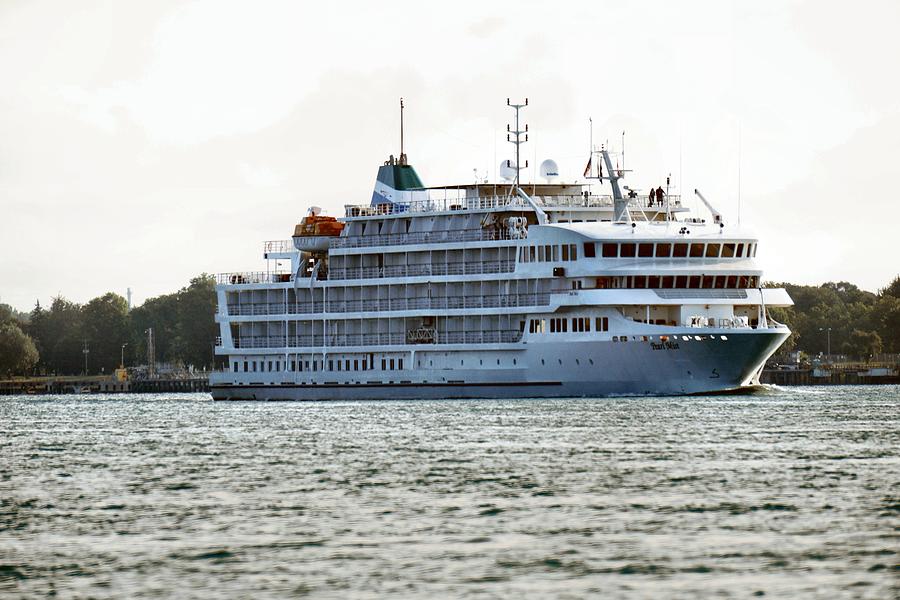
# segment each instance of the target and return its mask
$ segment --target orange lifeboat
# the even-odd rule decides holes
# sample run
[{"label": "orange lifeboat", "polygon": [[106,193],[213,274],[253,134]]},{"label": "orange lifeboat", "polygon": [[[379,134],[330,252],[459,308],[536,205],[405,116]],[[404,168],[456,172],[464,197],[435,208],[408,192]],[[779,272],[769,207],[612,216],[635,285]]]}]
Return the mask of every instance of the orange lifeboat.
[{"label": "orange lifeboat", "polygon": [[328,250],[330,239],[340,235],[344,227],[344,223],[338,221],[335,217],[320,215],[319,207],[312,207],[308,215],[302,219],[300,223],[296,225],[293,237],[295,247],[299,250],[308,252]]}]

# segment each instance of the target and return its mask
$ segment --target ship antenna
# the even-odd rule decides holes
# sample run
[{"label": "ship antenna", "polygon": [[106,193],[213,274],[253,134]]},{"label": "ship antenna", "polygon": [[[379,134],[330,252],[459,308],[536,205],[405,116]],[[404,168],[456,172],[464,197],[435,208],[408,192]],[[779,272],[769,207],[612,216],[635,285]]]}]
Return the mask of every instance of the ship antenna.
[{"label": "ship antenna", "polygon": [[405,166],[406,162],[406,156],[404,150],[404,102],[402,96],[400,99],[400,141],[401,145],[400,152],[400,164]]}]

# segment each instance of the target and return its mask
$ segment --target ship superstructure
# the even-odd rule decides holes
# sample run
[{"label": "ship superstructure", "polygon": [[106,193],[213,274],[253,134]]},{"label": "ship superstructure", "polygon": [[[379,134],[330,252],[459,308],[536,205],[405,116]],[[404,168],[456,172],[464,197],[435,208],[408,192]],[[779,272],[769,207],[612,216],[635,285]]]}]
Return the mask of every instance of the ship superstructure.
[{"label": "ship superstructure", "polygon": [[[624,174],[613,166],[608,150],[601,147],[595,154],[599,164],[597,180],[612,193],[593,194],[590,185],[549,182],[520,184],[518,161],[509,181],[426,189],[403,151],[380,166],[370,202],[347,205],[339,222],[326,220],[315,210],[296,228],[292,240],[263,243],[267,271],[218,275],[218,321],[222,332],[215,353],[227,358],[227,368],[211,376],[214,399],[285,399],[543,397],[687,394],[732,390],[755,384],[765,361],[789,335],[789,329],[767,317],[766,307],[792,305],[786,290],[759,287],[762,274],[755,260],[758,242],[752,234],[728,223],[700,194],[710,218],[691,217],[678,194],[655,199],[633,192],[623,195],[618,182]],[[289,263],[289,271],[271,266]]]}]

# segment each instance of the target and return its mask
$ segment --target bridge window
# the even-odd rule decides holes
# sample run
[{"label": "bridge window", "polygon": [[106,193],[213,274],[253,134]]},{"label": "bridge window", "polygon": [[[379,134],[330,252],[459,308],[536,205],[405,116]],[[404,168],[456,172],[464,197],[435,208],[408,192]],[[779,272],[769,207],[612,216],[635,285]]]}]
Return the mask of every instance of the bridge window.
[{"label": "bridge window", "polygon": [[667,243],[660,243],[656,245],[655,257],[669,257],[671,252],[671,244]]},{"label": "bridge window", "polygon": [[562,260],[565,261],[569,261],[569,246],[567,245],[563,245],[562,248]]},{"label": "bridge window", "polygon": [[743,243],[739,243],[737,246],[737,250],[736,255],[738,258],[743,257],[744,245]]},{"label": "bridge window", "polygon": [[660,277],[656,276],[650,276],[648,279],[648,288],[653,289],[660,289]]},{"label": "bridge window", "polygon": [[634,283],[634,288],[638,289],[642,289],[646,288],[646,276],[636,276],[632,278]]},{"label": "bridge window", "polygon": [[703,248],[704,244],[700,243],[694,243],[690,245],[690,257],[703,257]]},{"label": "bridge window", "polygon": [[551,247],[552,262],[553,261],[560,261],[559,250],[560,246],[555,245]]},{"label": "bridge window", "polygon": [[717,243],[707,244],[706,253],[706,257],[717,258],[719,257],[720,246],[721,245]]},{"label": "bridge window", "polygon": [[688,288],[693,289],[699,289],[701,286],[701,276],[689,276]]},{"label": "bridge window", "polygon": [[726,243],[728,244],[723,244],[722,248],[722,252],[721,256],[724,258],[729,258],[734,257],[735,249],[735,243]]},{"label": "bridge window", "polygon": [[638,245],[638,256],[644,258],[653,256],[653,243],[642,243]]},{"label": "bridge window", "polygon": [[571,244],[570,247],[570,260],[575,261],[573,260],[577,260],[577,245],[575,244]]},{"label": "bridge window", "polygon": [[726,284],[727,278],[724,276],[717,276],[715,279],[715,288],[717,289],[721,289],[725,287],[725,282]]},{"label": "bridge window", "polygon": [[583,246],[585,258],[593,258],[596,256],[595,251],[595,243],[591,242],[584,242]]},{"label": "bridge window", "polygon": [[595,331],[608,331],[608,317],[595,317]]},{"label": "bridge window", "polygon": [[679,289],[683,289],[687,288],[687,276],[676,276],[675,281],[675,288]]},{"label": "bridge window", "polygon": [[674,284],[674,276],[662,276],[661,287],[666,289],[673,288]]},{"label": "bridge window", "polygon": [[680,258],[686,257],[688,250],[688,244],[684,243],[676,243],[673,247],[673,257]]},{"label": "bridge window", "polygon": [[713,287],[713,276],[710,276],[707,275],[703,276],[702,288],[705,289],[712,289]]},{"label": "bridge window", "polygon": [[634,257],[636,249],[634,243],[621,243],[620,257]]},{"label": "bridge window", "polygon": [[602,257],[607,258],[617,258],[618,254],[618,244],[612,243],[602,243]]}]

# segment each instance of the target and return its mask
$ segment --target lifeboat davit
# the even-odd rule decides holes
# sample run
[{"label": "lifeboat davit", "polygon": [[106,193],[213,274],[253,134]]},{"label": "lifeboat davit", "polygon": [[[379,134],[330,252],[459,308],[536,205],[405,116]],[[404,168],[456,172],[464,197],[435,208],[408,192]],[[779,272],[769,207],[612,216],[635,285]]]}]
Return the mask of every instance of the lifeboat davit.
[{"label": "lifeboat davit", "polygon": [[344,223],[340,222],[334,217],[321,215],[320,207],[311,207],[307,216],[302,219],[300,223],[296,225],[293,237],[295,248],[304,252],[319,252],[327,250],[331,239],[340,236]]}]

